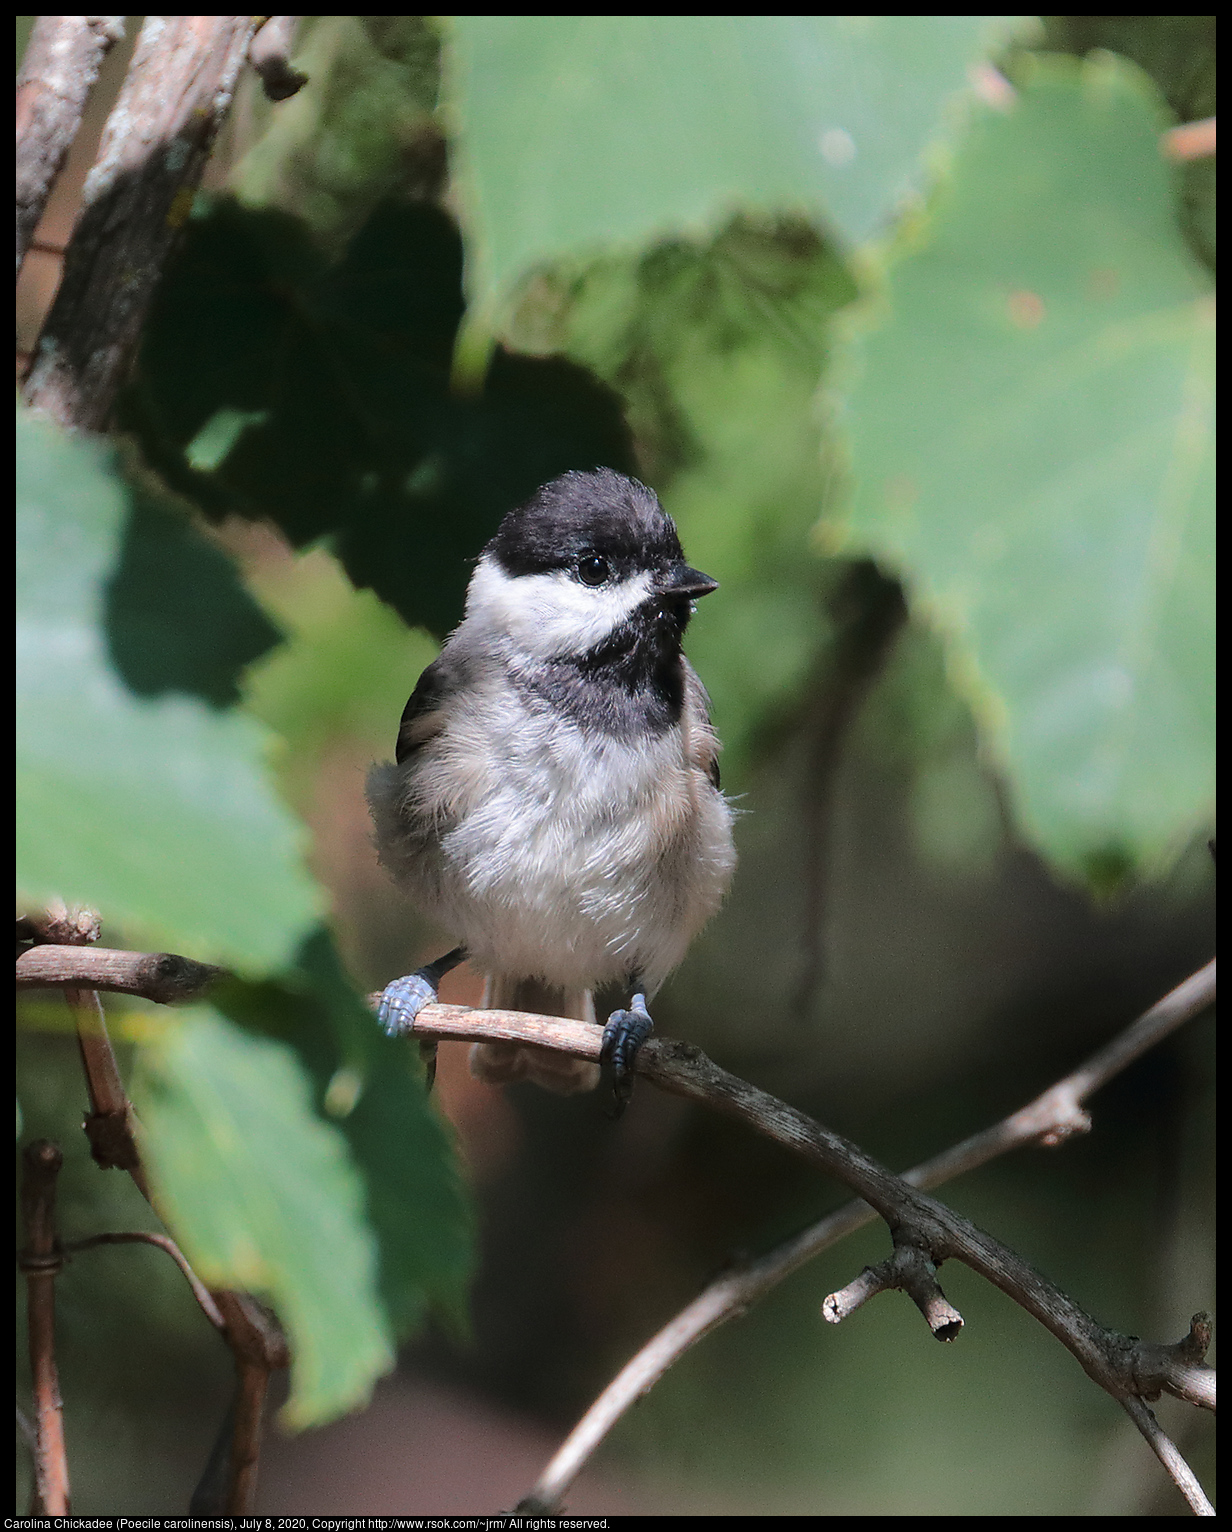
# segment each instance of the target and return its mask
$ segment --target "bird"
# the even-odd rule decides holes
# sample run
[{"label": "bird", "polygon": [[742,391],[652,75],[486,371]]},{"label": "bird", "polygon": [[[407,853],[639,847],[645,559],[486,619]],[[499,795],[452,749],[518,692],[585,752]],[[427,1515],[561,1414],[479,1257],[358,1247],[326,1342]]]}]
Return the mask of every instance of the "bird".
[{"label": "bird", "polygon": [[[654,1026],[647,1006],[729,890],[735,864],[732,805],[722,790],[708,695],[681,646],[696,601],[717,589],[717,582],[686,563],[676,527],[651,489],[611,468],[565,472],[507,512],[476,561],[461,621],[419,679],[402,715],[394,759],[371,767],[366,787],[379,861],[422,911],[459,943],[443,957],[385,986],[377,1016],[389,1035],[409,1035],[419,1009],[436,999],[441,977],[465,958],[486,975],[483,1005],[595,1020],[594,991],[622,984],[632,999],[607,1018],[600,1061],[611,1064],[617,1114],[631,1097],[633,1057]],[[470,1072],[493,1085],[526,1078],[562,1095],[592,1090],[601,1078],[598,1064],[522,1043],[480,1042],[470,1049]]]}]

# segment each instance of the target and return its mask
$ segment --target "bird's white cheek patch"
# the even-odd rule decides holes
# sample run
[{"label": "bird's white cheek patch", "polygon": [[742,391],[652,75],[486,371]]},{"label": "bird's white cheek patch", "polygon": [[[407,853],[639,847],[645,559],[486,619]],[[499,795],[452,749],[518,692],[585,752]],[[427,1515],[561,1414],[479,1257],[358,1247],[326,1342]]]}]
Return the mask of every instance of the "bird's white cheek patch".
[{"label": "bird's white cheek patch", "polygon": [[651,576],[644,571],[614,586],[586,587],[564,570],[510,577],[492,560],[486,557],[479,561],[467,592],[467,618],[509,635],[520,649],[539,658],[585,654],[605,640],[651,593]]}]

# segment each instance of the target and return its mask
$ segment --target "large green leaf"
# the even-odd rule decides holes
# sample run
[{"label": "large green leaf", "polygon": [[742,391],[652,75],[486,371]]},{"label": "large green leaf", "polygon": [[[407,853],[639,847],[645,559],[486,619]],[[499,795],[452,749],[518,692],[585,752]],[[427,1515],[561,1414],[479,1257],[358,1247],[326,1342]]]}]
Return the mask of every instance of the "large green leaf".
[{"label": "large green leaf", "polygon": [[276,646],[282,636],[238,578],[232,560],[204,537],[152,479],[129,462],[126,480],[131,506],[117,563],[106,590],[106,623],[110,657],[130,690],[145,698],[180,691],[224,707],[240,701],[240,677],[249,665]]},{"label": "large green leaf", "polygon": [[451,1131],[426,1093],[416,1049],[404,1040],[387,1038],[347,978],[326,932],[318,931],[305,944],[294,968],[275,981],[232,982],[215,989],[215,1002],[228,1016],[293,1048],[311,1080],[314,1102],[347,1141],[356,1171],[363,1179],[366,1213],[379,1242],[379,1286],[391,1327],[399,1339],[416,1330],[428,1306],[464,1326],[466,1287],[472,1259],[471,1213],[458,1173]]},{"label": "large green leaf", "polygon": [[363,1187],[341,1134],[312,1111],[310,1081],[289,1047],[244,1033],[207,1006],[182,1011],[143,1047],[133,1093],[142,1125],[142,1150],[160,1212],[198,1273],[207,1283],[250,1291],[268,1298],[287,1330],[292,1354],[292,1390],[285,1417],[296,1428],[320,1423],[365,1403],[375,1380],[393,1366],[392,1338],[379,1293],[376,1243],[364,1217]]},{"label": "large green leaf", "polygon": [[664,234],[707,234],[739,208],[805,214],[854,243],[868,238],[920,181],[922,151],[939,134],[946,100],[965,85],[968,69],[1012,29],[1008,19],[972,17],[575,16],[454,17],[446,99],[458,134],[459,183],[467,216],[469,293],[486,310],[532,268],[607,246],[633,248]]},{"label": "large green leaf", "polygon": [[128,495],[103,449],[73,439],[23,412],[17,420],[18,612],[18,764],[17,869],[19,890],[31,899],[54,895],[89,904],[150,939],[195,955],[248,968],[273,967],[288,957],[315,916],[319,898],[301,862],[296,826],[269,786],[265,764],[271,736],[251,719],[181,696],[142,702],[125,687],[109,663],[104,617],[107,587],[120,559]]},{"label": "large green leaf", "polygon": [[855,484],[846,523],[847,545],[873,551],[905,576],[914,599],[949,637],[952,672],[976,707],[987,741],[1006,770],[1021,825],[1055,865],[1097,877],[1154,861],[1177,849],[1210,811],[1213,787],[1214,713],[1213,301],[1208,281],[1178,234],[1167,167],[1158,153],[1164,115],[1150,81],[1125,62],[1108,55],[1083,65],[1060,59],[1036,60],[1011,111],[981,113],[914,244],[889,268],[878,303],[855,340],[843,412]]}]

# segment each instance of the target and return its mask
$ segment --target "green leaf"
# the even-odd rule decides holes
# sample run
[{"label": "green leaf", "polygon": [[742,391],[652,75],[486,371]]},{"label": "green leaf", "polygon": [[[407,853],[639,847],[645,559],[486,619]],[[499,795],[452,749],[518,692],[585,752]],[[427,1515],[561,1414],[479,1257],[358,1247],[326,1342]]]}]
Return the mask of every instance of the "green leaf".
[{"label": "green leaf", "polygon": [[415,1048],[404,1040],[387,1038],[345,974],[327,932],[321,930],[305,943],[294,968],[275,980],[254,983],[233,981],[216,988],[213,999],[229,1017],[293,1047],[312,1084],[313,1101],[347,1141],[356,1171],[362,1177],[367,1215],[378,1240],[380,1290],[393,1332],[401,1339],[416,1330],[428,1305],[465,1328],[465,1302],[472,1261],[472,1213],[459,1175],[451,1131],[427,1096]]},{"label": "green leaf", "polygon": [[1009,19],[972,17],[509,16],[453,18],[446,98],[458,128],[457,161],[468,239],[468,291],[489,312],[533,268],[607,246],[630,247],[670,234],[707,235],[739,209],[805,214],[854,244],[866,240],[921,182],[921,154],[941,130],[944,104],[966,84],[968,69],[1014,29]]},{"label": "green leaf", "polygon": [[144,702],[127,690],[109,664],[104,626],[106,593],[120,558],[127,510],[127,491],[102,448],[69,437],[21,411],[17,421],[18,615],[18,772],[17,870],[20,893],[35,899],[56,895],[86,903],[162,945],[215,961],[257,969],[284,961],[314,918],[319,896],[301,864],[298,828],[270,789],[264,762],[271,738],[255,721],[184,696]]},{"label": "green leaf", "polygon": [[282,635],[241,584],[231,561],[221,549],[206,540],[148,476],[125,464],[131,506],[117,563],[106,589],[106,628],[112,662],[131,691],[144,698],[179,691],[225,707],[240,701],[239,676],[245,668],[277,645]]},{"label": "green leaf", "polygon": [[[1216,16],[1160,15],[1049,16],[1040,18],[1044,30],[1040,49],[1085,55],[1095,50],[1108,50],[1132,60],[1152,77],[1178,122],[1187,123],[1214,116],[1217,109]],[[1214,154],[1176,166],[1179,222],[1192,250],[1214,275],[1216,266],[1216,159]]]},{"label": "green leaf", "polygon": [[847,546],[872,551],[904,575],[914,600],[948,637],[951,672],[978,713],[987,743],[1006,770],[1020,825],[1054,865],[1098,883],[1112,866],[1146,868],[1179,849],[1212,810],[1214,755],[1213,305],[1208,282],[1179,235],[1158,135],[1167,122],[1151,85],[1133,66],[1108,55],[1082,66],[1058,58],[1037,60],[1012,111],[980,114],[914,247],[889,267],[880,299],[852,344],[850,380],[840,408],[850,447],[854,489],[845,526]]},{"label": "green leaf", "polygon": [[363,1189],[341,1133],[315,1116],[308,1079],[289,1047],[247,1035],[206,1006],[183,1010],[142,1049],[133,1095],[142,1126],[141,1142],[158,1209],[197,1272],[208,1284],[248,1290],[269,1300],[288,1332],[292,1355],[292,1389],[284,1417],[293,1428],[319,1424],[366,1403],[374,1381],[394,1366],[392,1340],[377,1287],[377,1250],[364,1216]]}]

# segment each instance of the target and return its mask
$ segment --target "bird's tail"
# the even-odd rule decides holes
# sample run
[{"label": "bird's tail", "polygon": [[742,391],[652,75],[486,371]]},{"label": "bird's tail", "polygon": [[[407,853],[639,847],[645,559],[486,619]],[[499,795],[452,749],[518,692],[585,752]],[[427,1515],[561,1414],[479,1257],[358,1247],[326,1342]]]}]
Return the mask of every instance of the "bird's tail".
[{"label": "bird's tail", "polygon": [[[502,1041],[472,1044],[468,1061],[473,1075],[488,1084],[501,1085],[527,1079],[556,1094],[571,1095],[592,1090],[599,1084],[600,1070],[595,1063],[539,1047]],[[596,1021],[592,991],[580,989],[563,990],[540,982],[498,974],[486,976],[483,1004],[484,1009],[509,1009],[592,1022]]]}]

